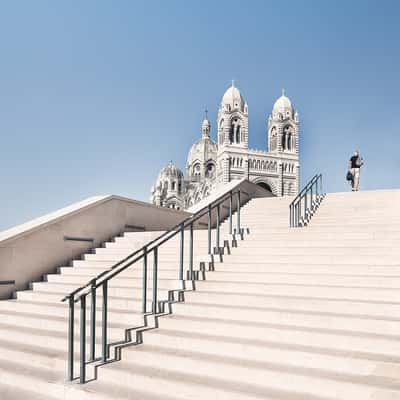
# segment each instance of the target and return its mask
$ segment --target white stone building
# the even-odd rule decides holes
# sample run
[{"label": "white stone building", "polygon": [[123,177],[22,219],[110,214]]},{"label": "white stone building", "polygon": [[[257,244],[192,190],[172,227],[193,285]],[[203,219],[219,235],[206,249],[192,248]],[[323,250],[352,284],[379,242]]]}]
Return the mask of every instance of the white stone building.
[{"label": "white stone building", "polygon": [[151,192],[151,202],[157,205],[173,208],[184,209],[189,207],[208,195],[217,188],[233,180],[245,178],[262,186],[277,196],[292,195],[298,192],[300,167],[299,160],[299,117],[290,100],[284,93],[275,102],[272,112],[267,119],[267,136],[268,148],[264,150],[248,149],[248,106],[238,88],[232,83],[223,96],[218,113],[217,122],[217,144],[211,137],[211,125],[206,116],[202,124],[202,138],[192,145],[188,155],[185,176],[181,170],[171,163],[162,169]]}]

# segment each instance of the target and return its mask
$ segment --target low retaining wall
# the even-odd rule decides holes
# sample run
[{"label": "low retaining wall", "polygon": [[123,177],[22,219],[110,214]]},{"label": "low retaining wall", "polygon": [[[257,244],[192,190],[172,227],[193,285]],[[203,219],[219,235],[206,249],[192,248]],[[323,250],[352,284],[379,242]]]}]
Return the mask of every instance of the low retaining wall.
[{"label": "low retaining wall", "polygon": [[96,196],[88,199],[29,222],[0,233],[0,284],[0,299],[8,298],[14,291],[27,288],[28,283],[39,279],[46,273],[54,272],[57,267],[65,265],[71,260],[84,252],[117,235],[123,231],[136,230],[167,230],[192,214],[186,212],[158,207],[150,204],[117,196]]}]

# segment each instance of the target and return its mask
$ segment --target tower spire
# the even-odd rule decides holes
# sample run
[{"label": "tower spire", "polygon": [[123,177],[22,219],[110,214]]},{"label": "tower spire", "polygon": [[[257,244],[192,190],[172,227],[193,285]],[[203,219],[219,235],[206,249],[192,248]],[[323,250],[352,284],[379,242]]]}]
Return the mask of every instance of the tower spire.
[{"label": "tower spire", "polygon": [[285,96],[286,95],[285,90],[286,89],[282,88],[282,96]]}]

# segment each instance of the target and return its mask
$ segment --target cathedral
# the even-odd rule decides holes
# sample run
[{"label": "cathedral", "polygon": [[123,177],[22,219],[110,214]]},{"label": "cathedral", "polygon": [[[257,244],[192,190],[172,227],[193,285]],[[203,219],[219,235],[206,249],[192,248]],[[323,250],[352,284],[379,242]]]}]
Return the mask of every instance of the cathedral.
[{"label": "cathedral", "polygon": [[188,154],[185,173],[171,162],[161,170],[155,184],[152,188],[150,201],[159,206],[181,209],[187,209],[198,202],[218,188],[231,181],[245,178],[272,192],[275,196],[295,195],[299,189],[299,116],[288,97],[283,93],[276,101],[266,122],[267,150],[249,149],[248,144],[248,105],[233,81],[231,86],[227,89],[222,98],[217,117],[217,143],[211,138],[211,124],[206,115],[201,128],[201,138],[193,144]]}]

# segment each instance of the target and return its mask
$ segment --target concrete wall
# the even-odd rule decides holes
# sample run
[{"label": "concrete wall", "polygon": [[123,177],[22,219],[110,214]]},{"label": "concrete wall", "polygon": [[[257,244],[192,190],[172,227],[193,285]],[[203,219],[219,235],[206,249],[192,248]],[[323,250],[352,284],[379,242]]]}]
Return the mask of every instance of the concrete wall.
[{"label": "concrete wall", "polygon": [[[40,280],[43,274],[53,272],[60,266],[66,265],[71,260],[91,248],[97,246],[102,242],[127,230],[126,225],[142,226],[147,230],[167,230],[191,215],[186,212],[157,207],[150,204],[116,196],[97,196],[72,205],[45,216],[0,233],[0,281],[15,280],[15,284],[0,285],[0,298],[7,298],[16,290],[24,289],[30,281]],[[85,238],[93,239],[93,242],[65,240],[65,237]]]}]

